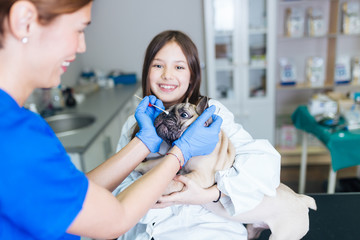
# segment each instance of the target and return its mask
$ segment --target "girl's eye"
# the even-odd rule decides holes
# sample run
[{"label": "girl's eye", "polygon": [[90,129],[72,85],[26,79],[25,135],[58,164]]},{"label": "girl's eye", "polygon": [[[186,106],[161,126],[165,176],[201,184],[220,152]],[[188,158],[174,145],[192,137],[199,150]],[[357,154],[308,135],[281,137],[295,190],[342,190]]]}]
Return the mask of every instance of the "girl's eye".
[{"label": "girl's eye", "polygon": [[158,64],[157,64],[152,65],[156,68],[161,68],[162,66]]},{"label": "girl's eye", "polygon": [[177,66],[176,69],[181,70],[179,69],[183,69],[185,68],[181,66]]}]

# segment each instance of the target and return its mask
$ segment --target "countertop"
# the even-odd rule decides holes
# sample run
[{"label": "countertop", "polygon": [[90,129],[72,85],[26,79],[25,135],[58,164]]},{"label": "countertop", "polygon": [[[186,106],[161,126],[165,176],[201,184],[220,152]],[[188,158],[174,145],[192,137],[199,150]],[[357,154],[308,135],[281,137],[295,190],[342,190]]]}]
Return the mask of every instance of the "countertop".
[{"label": "countertop", "polygon": [[81,104],[77,104],[75,107],[66,109],[58,113],[81,113],[92,114],[97,119],[93,124],[85,128],[79,129],[77,133],[71,135],[59,137],[59,139],[68,153],[77,153],[81,154],[87,150],[87,149],[96,138],[104,129],[124,106],[129,100],[132,100],[134,94],[141,86],[140,82],[130,85],[115,85],[114,88],[106,89],[101,89],[93,93],[89,94]]}]

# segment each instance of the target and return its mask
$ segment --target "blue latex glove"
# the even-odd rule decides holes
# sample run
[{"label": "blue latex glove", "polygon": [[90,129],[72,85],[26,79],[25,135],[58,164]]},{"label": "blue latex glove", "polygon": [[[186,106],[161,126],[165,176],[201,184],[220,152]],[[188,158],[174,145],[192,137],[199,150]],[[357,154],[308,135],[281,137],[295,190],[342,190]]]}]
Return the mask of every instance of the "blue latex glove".
[{"label": "blue latex glove", "polygon": [[[201,155],[205,155],[209,154],[213,151],[215,147],[218,142],[219,138],[220,127],[222,123],[222,118],[219,116],[213,114],[216,108],[215,106],[211,106],[204,111],[189,127],[182,135],[178,140],[174,141],[173,145],[175,145],[180,148],[183,154],[184,158],[184,166],[191,157]],[[209,127],[204,126],[205,122],[211,117],[214,119],[212,123]]]},{"label": "blue latex glove", "polygon": [[165,108],[161,100],[157,99],[155,96],[151,95],[152,96],[146,96],[139,104],[137,108],[135,113],[135,117],[138,123],[140,130],[135,136],[139,138],[147,147],[151,152],[158,152],[160,148],[160,144],[164,141],[157,135],[156,130],[154,126],[154,120],[162,111],[156,108],[148,105],[155,105],[163,109]]}]

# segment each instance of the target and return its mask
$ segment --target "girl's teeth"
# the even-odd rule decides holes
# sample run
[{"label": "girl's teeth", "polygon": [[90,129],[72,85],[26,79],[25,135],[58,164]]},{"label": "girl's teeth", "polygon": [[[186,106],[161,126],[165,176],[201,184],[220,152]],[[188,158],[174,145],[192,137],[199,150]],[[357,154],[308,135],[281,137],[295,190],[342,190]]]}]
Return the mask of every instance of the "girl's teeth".
[{"label": "girl's teeth", "polygon": [[64,62],[63,61],[62,66],[68,67],[70,64],[70,62]]},{"label": "girl's teeth", "polygon": [[176,87],[172,86],[164,85],[160,85],[161,88],[169,89],[173,89]]}]

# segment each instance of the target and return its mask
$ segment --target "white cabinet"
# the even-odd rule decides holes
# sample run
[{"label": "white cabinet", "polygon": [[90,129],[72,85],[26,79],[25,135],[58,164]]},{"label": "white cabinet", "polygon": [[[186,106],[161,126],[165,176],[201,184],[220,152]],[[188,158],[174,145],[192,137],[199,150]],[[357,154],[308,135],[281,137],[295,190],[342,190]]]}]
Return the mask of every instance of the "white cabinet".
[{"label": "white cabinet", "polygon": [[249,133],[255,138],[264,138],[274,142],[275,120],[274,93],[275,89],[275,71],[276,17],[276,0],[204,0],[205,31],[206,41],[206,77],[209,97],[219,100],[234,113],[236,121],[242,124]]},{"label": "white cabinet", "polygon": [[105,161],[115,153],[118,141],[121,133],[121,129],[126,120],[133,112],[135,108],[135,103],[133,100],[129,100],[121,110],[111,121],[101,134],[96,138],[87,151],[83,154],[82,158],[84,165],[84,172],[87,172],[93,169]]},{"label": "white cabinet", "polygon": [[133,114],[137,103],[133,100],[129,100],[116,116],[112,119],[102,132],[98,135],[88,148],[83,154],[75,153],[71,153],[69,154],[73,162],[77,168],[86,173],[90,171],[105,161],[115,153],[118,141],[121,133],[121,129],[123,125],[129,116]]}]

